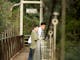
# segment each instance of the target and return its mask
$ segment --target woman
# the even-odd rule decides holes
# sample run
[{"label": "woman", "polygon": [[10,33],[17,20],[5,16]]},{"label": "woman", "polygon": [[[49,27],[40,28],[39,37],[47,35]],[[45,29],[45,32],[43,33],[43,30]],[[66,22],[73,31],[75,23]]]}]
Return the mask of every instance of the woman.
[{"label": "woman", "polygon": [[35,49],[37,44],[38,36],[38,32],[37,34],[38,30],[38,26],[35,26],[31,33],[31,42],[30,49],[29,56],[28,60],[33,60],[33,58],[35,53]]}]

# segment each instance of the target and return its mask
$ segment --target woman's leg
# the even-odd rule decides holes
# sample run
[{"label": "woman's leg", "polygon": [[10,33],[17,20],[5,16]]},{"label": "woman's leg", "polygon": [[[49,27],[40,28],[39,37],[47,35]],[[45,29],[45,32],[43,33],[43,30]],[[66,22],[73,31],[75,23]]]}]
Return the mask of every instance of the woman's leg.
[{"label": "woman's leg", "polygon": [[34,50],[35,49],[30,48],[30,50],[28,60],[33,60]]}]

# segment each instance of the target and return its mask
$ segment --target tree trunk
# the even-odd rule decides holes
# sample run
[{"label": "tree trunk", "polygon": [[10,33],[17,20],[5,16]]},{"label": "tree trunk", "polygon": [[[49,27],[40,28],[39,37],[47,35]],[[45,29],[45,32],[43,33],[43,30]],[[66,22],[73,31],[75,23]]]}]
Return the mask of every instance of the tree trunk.
[{"label": "tree trunk", "polygon": [[62,12],[61,19],[62,22],[61,27],[61,55],[60,60],[65,60],[65,25],[66,13],[66,0],[62,0],[62,4],[61,2],[62,7],[62,11],[60,12]]}]

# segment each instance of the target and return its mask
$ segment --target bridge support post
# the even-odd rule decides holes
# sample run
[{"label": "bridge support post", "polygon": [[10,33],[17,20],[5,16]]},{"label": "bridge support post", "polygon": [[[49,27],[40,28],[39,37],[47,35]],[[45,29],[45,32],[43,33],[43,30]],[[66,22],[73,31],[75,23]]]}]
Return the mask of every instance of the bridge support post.
[{"label": "bridge support post", "polygon": [[51,29],[49,32],[50,39],[49,37],[49,48],[50,46],[49,53],[50,51],[49,56],[49,60],[52,60],[52,41],[53,43],[52,39],[53,31]]},{"label": "bridge support post", "polygon": [[54,24],[54,28],[53,39],[53,44],[52,51],[53,49],[52,56],[52,60],[56,60],[56,32],[58,21],[57,16],[60,15],[56,12],[54,12],[54,17],[52,21],[53,26]]},{"label": "bridge support post", "polygon": [[20,35],[23,35],[23,2],[22,4],[23,0],[21,0],[20,3]]}]

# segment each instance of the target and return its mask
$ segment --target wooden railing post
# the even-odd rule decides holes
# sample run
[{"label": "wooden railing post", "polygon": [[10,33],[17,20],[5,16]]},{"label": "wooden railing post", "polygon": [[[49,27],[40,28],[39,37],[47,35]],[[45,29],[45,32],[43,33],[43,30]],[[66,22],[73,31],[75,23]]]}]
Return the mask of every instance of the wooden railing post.
[{"label": "wooden railing post", "polygon": [[[13,36],[12,32],[11,32],[7,30],[1,34],[0,37],[0,58],[1,56],[0,60],[10,60],[10,58],[16,54],[16,53],[22,49],[24,44],[23,45],[24,40],[23,42],[23,36]],[[12,35],[12,36],[11,37],[11,35]]]}]

